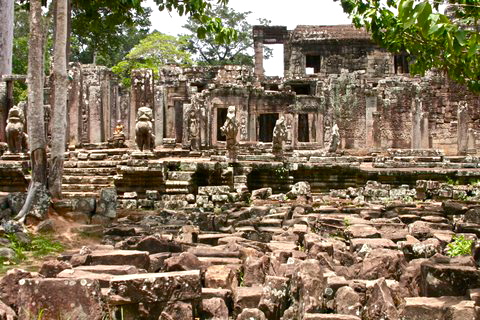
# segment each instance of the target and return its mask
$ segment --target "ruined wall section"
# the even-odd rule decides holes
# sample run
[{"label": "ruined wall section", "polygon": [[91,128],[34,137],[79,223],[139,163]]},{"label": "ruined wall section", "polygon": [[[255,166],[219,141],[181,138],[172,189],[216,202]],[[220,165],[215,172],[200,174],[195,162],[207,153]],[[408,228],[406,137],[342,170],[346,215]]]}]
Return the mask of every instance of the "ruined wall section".
[{"label": "ruined wall section", "polygon": [[74,145],[100,143],[107,141],[111,136],[117,117],[118,89],[115,77],[108,68],[102,66],[90,65],[71,64],[69,70],[69,75],[71,80],[69,84],[68,103],[68,117],[67,140],[70,145]]}]

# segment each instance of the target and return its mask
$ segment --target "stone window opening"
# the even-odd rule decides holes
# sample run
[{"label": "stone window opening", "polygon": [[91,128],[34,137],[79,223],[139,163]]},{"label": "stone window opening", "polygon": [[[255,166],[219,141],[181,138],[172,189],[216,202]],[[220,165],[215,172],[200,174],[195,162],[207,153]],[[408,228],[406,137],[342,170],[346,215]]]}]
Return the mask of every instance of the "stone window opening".
[{"label": "stone window opening", "polygon": [[227,113],[228,109],[226,108],[217,108],[217,129],[216,131],[217,141],[226,141],[226,138],[222,133],[220,129],[224,124],[226,120],[227,116]]},{"label": "stone window opening", "polygon": [[[321,61],[320,55],[306,55],[306,68],[310,68],[313,69],[313,73],[320,73]],[[307,74],[309,73],[307,72],[306,72]]]},{"label": "stone window opening", "polygon": [[311,88],[310,84],[291,84],[291,89],[298,95],[311,95]]},{"label": "stone window opening", "polygon": [[273,140],[273,131],[276,122],[279,117],[279,113],[267,113],[263,114],[260,114],[257,119],[258,123],[258,135],[259,139],[258,140],[262,142],[272,142]]},{"label": "stone window opening", "polygon": [[306,113],[300,113],[302,114],[298,114],[298,142],[310,142],[309,135],[309,127],[308,114]]},{"label": "stone window opening", "polygon": [[409,66],[408,55],[405,53],[401,53],[403,54],[398,54],[394,55],[394,70],[395,74],[404,74],[409,73]]}]

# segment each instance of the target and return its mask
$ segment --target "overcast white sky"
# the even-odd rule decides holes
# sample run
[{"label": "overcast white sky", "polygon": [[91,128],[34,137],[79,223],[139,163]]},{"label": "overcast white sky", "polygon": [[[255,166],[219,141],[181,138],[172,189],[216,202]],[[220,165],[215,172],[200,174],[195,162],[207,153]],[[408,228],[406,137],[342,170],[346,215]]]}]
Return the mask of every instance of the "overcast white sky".
[{"label": "overcast white sky", "polygon": [[[240,12],[251,11],[252,13],[249,17],[249,23],[256,24],[258,18],[265,18],[271,20],[273,25],[285,25],[289,30],[293,29],[298,25],[326,25],[347,24],[351,23],[348,17],[343,11],[339,2],[335,2],[331,0],[234,0],[229,0],[229,6],[235,10]],[[152,24],[152,30],[155,29],[161,32],[173,35],[177,35],[185,32],[182,26],[186,21],[186,17],[180,17],[175,13],[159,12],[157,7],[155,7],[153,0],[148,0],[148,4],[153,10],[151,18]],[[273,58],[265,61],[264,65],[267,75],[283,75],[283,52],[280,45],[275,45]]]}]

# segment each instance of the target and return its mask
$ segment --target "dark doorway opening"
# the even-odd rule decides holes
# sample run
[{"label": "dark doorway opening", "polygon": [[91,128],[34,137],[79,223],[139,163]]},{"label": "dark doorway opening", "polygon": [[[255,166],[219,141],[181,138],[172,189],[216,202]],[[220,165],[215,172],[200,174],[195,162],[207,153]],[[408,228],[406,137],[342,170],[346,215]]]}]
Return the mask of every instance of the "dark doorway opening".
[{"label": "dark doorway opening", "polygon": [[176,143],[182,143],[183,137],[183,121],[184,123],[183,114],[183,102],[181,101],[175,101],[174,107],[175,109],[175,133]]},{"label": "dark doorway opening", "polygon": [[310,84],[291,84],[292,91],[293,91],[298,95],[311,95],[311,88]]},{"label": "dark doorway opening", "polygon": [[258,116],[259,132],[259,141],[266,142],[272,142],[273,140],[273,130],[275,126],[275,124],[279,116],[278,113],[268,113],[266,114],[261,114]]},{"label": "dark doorway opening", "polygon": [[309,129],[308,114],[304,113],[302,114],[298,114],[298,142],[309,142]]},{"label": "dark doorway opening", "polygon": [[394,64],[395,74],[400,74],[409,73],[409,64],[407,56],[408,55],[404,53],[402,54],[398,54],[394,56]]},{"label": "dark doorway opening", "polygon": [[320,71],[321,62],[320,57],[319,55],[306,55],[306,68],[313,68],[314,72],[315,73],[319,73]]},{"label": "dark doorway opening", "polygon": [[226,141],[226,137],[223,135],[220,129],[224,124],[226,120],[227,116],[227,108],[217,108],[217,141]]}]

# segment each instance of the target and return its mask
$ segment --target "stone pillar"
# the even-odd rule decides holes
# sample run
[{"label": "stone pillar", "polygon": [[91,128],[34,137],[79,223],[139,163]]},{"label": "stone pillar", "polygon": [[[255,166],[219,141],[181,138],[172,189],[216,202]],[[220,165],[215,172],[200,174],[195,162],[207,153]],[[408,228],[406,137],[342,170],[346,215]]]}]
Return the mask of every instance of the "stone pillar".
[{"label": "stone pillar", "polygon": [[188,149],[189,148],[191,143],[189,133],[189,121],[190,111],[192,108],[192,104],[183,103],[183,129],[182,136],[183,134],[182,143],[182,147],[186,149]]},{"label": "stone pillar", "polygon": [[373,146],[376,150],[377,149],[382,147],[381,138],[381,113],[379,112],[373,112],[372,117],[373,118],[372,125],[372,134]]},{"label": "stone pillar", "polygon": [[130,121],[129,138],[133,141],[135,138],[135,133],[136,115],[139,108],[144,106],[148,106],[154,110],[154,105],[153,82],[154,84],[153,74],[152,70],[142,69],[140,70],[133,70],[131,76],[132,81],[130,101],[130,105],[131,109],[130,114]]},{"label": "stone pillar", "polygon": [[255,61],[255,65],[254,72],[255,76],[261,79],[264,77],[263,60],[264,49],[263,48],[264,44],[263,43],[263,30],[259,29],[256,29],[254,33],[254,47]]},{"label": "stone pillar", "polygon": [[411,143],[411,148],[414,149],[420,149],[421,147],[421,128],[422,106],[422,101],[417,96],[412,103],[412,111],[411,116],[412,120]]},{"label": "stone pillar", "polygon": [[69,75],[72,79],[69,86],[68,101],[67,107],[68,109],[67,117],[68,119],[68,145],[72,145],[75,146],[79,145],[81,141],[80,136],[81,131],[80,110],[81,97],[82,93],[81,72],[79,66],[71,66],[69,71]]},{"label": "stone pillar", "polygon": [[475,131],[471,128],[468,129],[467,142],[467,154],[471,154],[473,155],[477,153],[476,142],[476,138]]},{"label": "stone pillar", "polygon": [[8,113],[8,111],[6,99],[6,86],[5,82],[1,81],[0,82],[0,141],[5,142],[6,140],[5,130]]},{"label": "stone pillar", "polygon": [[164,115],[165,101],[164,96],[164,88],[161,86],[154,86],[154,122],[155,146],[161,146],[163,142]]},{"label": "stone pillar", "polygon": [[457,130],[457,138],[458,154],[464,155],[467,153],[468,143],[468,104],[464,101],[459,103],[458,111]]},{"label": "stone pillar", "polygon": [[429,113],[425,112],[422,112],[421,114],[420,131],[421,133],[420,148],[425,149],[429,149],[430,147],[430,140],[429,119]]},{"label": "stone pillar", "polygon": [[374,147],[374,113],[376,112],[377,108],[377,97],[375,96],[366,96],[366,104],[365,123],[366,145],[367,148],[370,148]]},{"label": "stone pillar", "polygon": [[104,141],[104,135],[102,123],[102,114],[101,91],[101,86],[89,86],[89,97],[88,101],[89,111],[89,143],[100,143]]}]

